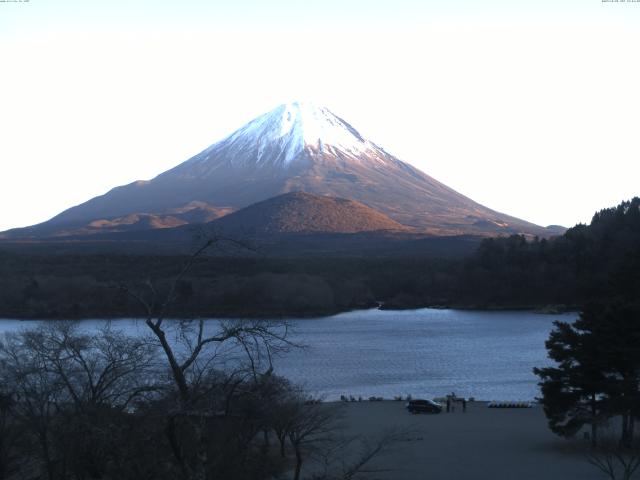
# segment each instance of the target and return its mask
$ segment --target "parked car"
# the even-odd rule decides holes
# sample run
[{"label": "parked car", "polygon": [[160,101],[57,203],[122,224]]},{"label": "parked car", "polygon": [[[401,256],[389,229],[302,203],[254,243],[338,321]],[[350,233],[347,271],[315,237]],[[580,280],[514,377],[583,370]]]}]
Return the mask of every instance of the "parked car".
[{"label": "parked car", "polygon": [[407,411],[413,414],[422,413],[441,413],[442,409],[441,405],[431,400],[419,399],[411,400],[406,404]]}]

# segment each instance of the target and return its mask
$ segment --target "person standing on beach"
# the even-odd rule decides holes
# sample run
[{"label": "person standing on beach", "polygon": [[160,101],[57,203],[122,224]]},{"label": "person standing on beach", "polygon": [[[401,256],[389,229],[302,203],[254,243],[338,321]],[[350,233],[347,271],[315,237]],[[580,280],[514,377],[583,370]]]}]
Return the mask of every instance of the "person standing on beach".
[{"label": "person standing on beach", "polygon": [[462,401],[462,409],[463,413],[466,413],[467,402],[466,398],[463,398]]},{"label": "person standing on beach", "polygon": [[450,413],[451,409],[451,400],[449,396],[447,396],[446,407],[446,412],[449,413]]}]

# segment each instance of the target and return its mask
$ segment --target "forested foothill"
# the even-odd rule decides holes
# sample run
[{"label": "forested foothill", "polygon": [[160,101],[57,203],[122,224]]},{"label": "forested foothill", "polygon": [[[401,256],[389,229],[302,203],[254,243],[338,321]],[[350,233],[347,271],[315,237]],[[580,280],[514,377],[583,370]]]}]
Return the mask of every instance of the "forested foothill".
[{"label": "forested foothill", "polygon": [[[202,255],[177,287],[179,294],[171,307],[171,315],[179,317],[204,316],[283,316],[316,315],[380,305],[384,308],[415,308],[429,306],[469,308],[577,308],[595,296],[635,295],[640,289],[640,199],[636,198],[596,213],[590,225],[578,225],[551,239],[527,238],[518,235],[482,240],[473,254],[456,258],[412,253],[406,257],[397,251],[394,256],[354,257],[317,255],[291,258],[265,256],[253,250],[227,255]],[[0,246],[0,316],[12,318],[60,318],[117,317],[137,315],[136,305],[123,292],[121,287],[151,280],[160,288],[169,284],[189,256],[110,253],[85,253],[48,253],[45,247],[15,249]]]}]

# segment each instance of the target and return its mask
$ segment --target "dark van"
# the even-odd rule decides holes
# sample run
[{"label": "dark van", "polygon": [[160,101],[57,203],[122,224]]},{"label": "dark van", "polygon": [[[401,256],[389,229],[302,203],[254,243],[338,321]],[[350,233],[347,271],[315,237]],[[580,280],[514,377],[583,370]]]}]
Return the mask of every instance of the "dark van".
[{"label": "dark van", "polygon": [[442,409],[441,405],[431,400],[418,399],[414,400],[410,400],[406,405],[407,410],[412,414],[423,413],[441,413]]}]

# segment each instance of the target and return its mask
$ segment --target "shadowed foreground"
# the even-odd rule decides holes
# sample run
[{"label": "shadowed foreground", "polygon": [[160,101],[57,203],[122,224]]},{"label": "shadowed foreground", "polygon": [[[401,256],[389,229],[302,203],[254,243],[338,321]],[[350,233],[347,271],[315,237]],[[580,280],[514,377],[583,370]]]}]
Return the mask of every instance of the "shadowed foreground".
[{"label": "shadowed foreground", "polygon": [[369,468],[381,471],[369,474],[367,478],[403,480],[511,480],[588,480],[605,478],[586,460],[587,442],[561,440],[548,430],[542,408],[520,409],[488,409],[485,402],[470,403],[465,414],[458,406],[454,413],[434,415],[410,415],[404,407],[406,402],[385,401],[344,404],[343,412],[347,435],[375,436],[391,428],[413,429],[387,453],[375,459]]}]

